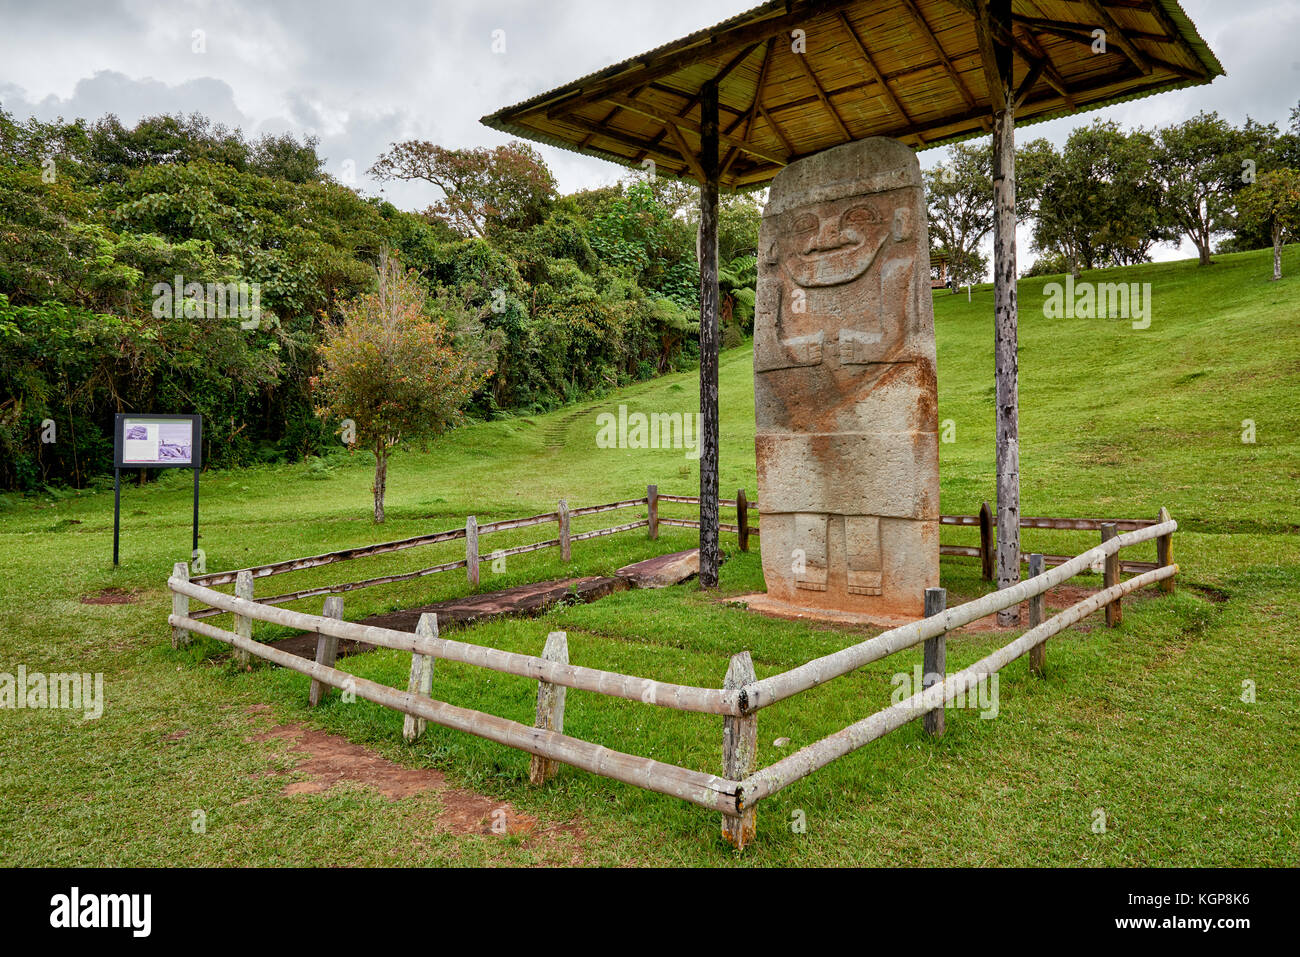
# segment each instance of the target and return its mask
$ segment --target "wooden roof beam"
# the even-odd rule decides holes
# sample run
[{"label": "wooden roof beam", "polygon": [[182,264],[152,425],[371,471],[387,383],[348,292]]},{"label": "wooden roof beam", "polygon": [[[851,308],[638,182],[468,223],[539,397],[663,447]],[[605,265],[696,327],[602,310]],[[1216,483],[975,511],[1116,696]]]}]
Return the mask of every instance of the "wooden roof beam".
[{"label": "wooden roof beam", "polygon": [[[729,135],[744,121],[744,129],[741,135],[742,139],[748,139],[762,99],[767,75],[776,40],[769,39],[762,59],[752,102],[747,112],[732,122],[724,132]],[[720,169],[720,178],[725,177],[739,154],[739,150],[734,146],[729,148]]]},{"label": "wooden roof beam", "polygon": [[[1024,40],[1016,36],[1013,30],[1005,33],[995,24],[993,29],[998,32],[998,41],[1011,44],[1032,69],[1041,61],[1043,78],[1065,101],[1070,111],[1078,108],[1064,78],[1055,67],[1046,53],[1031,35]],[[980,52],[986,74],[992,62],[988,59],[992,54],[992,37],[987,37],[989,49],[985,50],[985,38],[981,37],[988,32],[982,25],[984,21],[974,0],[946,0],[950,4],[965,12],[972,17],[980,44]],[[990,95],[994,100],[994,110],[998,109],[998,98],[990,87]]]},{"label": "wooden roof beam", "polygon": [[947,71],[954,85],[969,108],[973,108],[977,105],[974,97],[934,34],[933,29],[925,19],[917,7],[914,0],[902,0],[904,6],[922,35],[928,42],[932,50]]},{"label": "wooden roof beam", "polygon": [[759,115],[763,118],[776,134],[792,158],[797,152],[795,147],[788,137],[776,121],[771,116],[766,109],[761,104],[759,107]]},{"label": "wooden roof beam", "polygon": [[786,14],[747,24],[711,37],[648,62],[639,69],[604,78],[595,78],[585,87],[557,102],[537,104],[523,112],[545,111],[550,119],[562,112],[569,112],[606,98],[611,93],[625,91],[635,86],[642,86],[710,57],[726,55],[753,43],[766,40],[806,23],[812,18],[849,3],[854,0],[791,0]]},{"label": "wooden roof beam", "polygon": [[697,156],[690,149],[683,136],[676,126],[665,123],[664,130],[670,140],[697,180],[702,184],[706,182],[707,176]]},{"label": "wooden roof beam", "polygon": [[793,57],[813,85],[817,96],[837,125],[844,137],[846,142],[852,141],[854,137],[835,108],[825,90],[807,62],[805,56],[797,53],[792,53]]},{"label": "wooden roof beam", "polygon": [[1150,75],[1154,68],[1149,59],[1129,38],[1121,26],[1108,11],[1096,0],[1082,0],[1085,6],[1089,8],[1099,20],[1100,27],[1105,30],[1107,44],[1114,43],[1129,60],[1145,75]]},{"label": "wooden roof beam", "polygon": [[1077,110],[1077,106],[1072,93],[1063,77],[1052,63],[1050,58],[1032,34],[1027,34],[1023,39],[1016,37],[1013,30],[1011,39],[1017,50],[1032,70],[1037,63],[1042,62],[1042,76],[1051,88],[1061,96],[1071,111]]},{"label": "wooden roof beam", "polygon": [[[1070,23],[1013,15],[1013,19],[1028,30],[1036,30],[1088,45],[1096,41],[1092,31],[1097,28],[1087,24]],[[1187,79],[1206,80],[1206,74],[1166,60],[1147,51],[1144,55],[1153,66]],[[1128,31],[1130,39],[1146,39],[1171,45],[1179,45],[1176,37],[1133,31]]]},{"label": "wooden roof beam", "polygon": [[[713,78],[713,83],[718,84],[746,59],[761,43],[755,43],[744,49],[719,70]],[[688,97],[685,105],[678,110],[677,116],[685,116],[701,102],[702,90]],[[652,138],[651,143],[655,145],[662,141],[666,131],[662,131]],[[630,94],[633,99],[638,95],[638,91],[634,91]]]},{"label": "wooden roof beam", "polygon": [[[913,124],[913,120],[899,99],[890,88],[883,75],[859,35],[853,27],[846,14],[842,10],[837,13],[837,19],[855,46],[871,74],[879,84],[886,98],[896,113],[909,125]],[[917,137],[918,141],[923,145],[924,140]]]},{"label": "wooden roof beam", "polygon": [[[671,139],[673,129],[690,131],[697,134],[702,132],[700,124],[684,116],[670,117],[664,115],[664,111],[660,111],[649,105],[612,94],[608,99],[627,110],[644,116],[662,125]],[[748,153],[774,163],[785,165],[789,160],[785,157],[773,155],[735,136],[719,132],[719,139]]]},{"label": "wooden roof beam", "polygon": [[[1092,32],[1098,25],[1022,15],[1013,12],[1012,19],[1017,23],[1034,30],[1050,33],[1070,39],[1086,40],[1090,45],[1093,41]],[[1126,31],[1128,38],[1175,44],[1179,41],[1175,37],[1130,29]]]}]

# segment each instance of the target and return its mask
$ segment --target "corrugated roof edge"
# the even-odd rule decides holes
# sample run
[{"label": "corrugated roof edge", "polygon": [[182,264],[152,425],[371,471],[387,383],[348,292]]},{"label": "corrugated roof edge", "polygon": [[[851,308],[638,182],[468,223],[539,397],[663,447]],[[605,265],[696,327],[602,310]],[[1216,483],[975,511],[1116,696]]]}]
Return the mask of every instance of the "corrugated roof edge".
[{"label": "corrugated roof edge", "polygon": [[[603,79],[669,49],[684,48],[721,30],[738,24],[761,13],[786,7],[786,0],[772,0],[712,26],[580,78],[517,104],[480,118],[480,122],[492,129],[540,142],[577,154],[591,156],[634,169],[643,167],[629,158],[590,147],[580,148],[566,141],[505,121],[502,116],[546,100],[560,91],[596,79]],[[1139,91],[1072,110],[1065,108],[1017,123],[1017,127],[1025,127],[1068,116],[1091,112],[1121,103],[1139,100],[1157,94],[1206,84],[1227,73],[1176,0],[1155,0],[1172,19],[1209,74],[1208,80],[1185,80],[1153,90]],[[919,152],[990,135],[980,130],[939,139],[921,148]],[[768,185],[766,181],[737,188],[737,192],[755,191]],[[671,178],[693,182],[693,177],[675,174]]]},{"label": "corrugated roof edge", "polygon": [[[642,166],[628,158],[590,147],[580,148],[564,140],[502,121],[494,116],[481,121],[491,128],[538,142],[543,142],[565,151],[607,160],[632,169],[638,169]],[[1043,114],[1016,124],[1018,129],[1061,118],[1092,112],[1122,103],[1136,101],[1170,91],[1204,85],[1207,81],[1186,80],[1154,90],[1139,91],[1072,110],[1065,108]],[[989,133],[976,130],[968,133],[958,134],[927,144],[916,152],[921,152],[970,140],[989,136]],[[764,188],[769,180],[733,189],[737,192],[748,192]],[[672,174],[671,178],[694,182],[693,176]]]}]

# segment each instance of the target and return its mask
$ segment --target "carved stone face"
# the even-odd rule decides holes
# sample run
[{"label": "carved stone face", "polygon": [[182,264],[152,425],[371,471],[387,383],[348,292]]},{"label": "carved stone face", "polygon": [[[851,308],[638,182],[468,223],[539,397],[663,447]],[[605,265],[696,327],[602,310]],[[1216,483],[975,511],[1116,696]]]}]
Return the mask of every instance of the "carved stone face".
[{"label": "carved stone face", "polygon": [[889,233],[889,223],[874,206],[855,197],[840,202],[820,204],[789,213],[792,220],[784,257],[787,270],[794,281],[803,287],[825,287],[845,284],[861,276],[871,265]]}]

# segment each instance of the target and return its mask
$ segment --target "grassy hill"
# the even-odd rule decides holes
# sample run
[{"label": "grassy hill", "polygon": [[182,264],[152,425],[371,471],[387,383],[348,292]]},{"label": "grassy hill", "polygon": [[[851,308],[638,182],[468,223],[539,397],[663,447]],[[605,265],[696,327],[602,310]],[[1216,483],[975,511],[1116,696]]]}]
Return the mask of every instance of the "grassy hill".
[{"label": "grassy hill", "polygon": [[[1047,679],[1031,679],[1022,660],[1003,673],[999,718],[953,711],[939,743],[910,725],[796,785],[759,807],[759,843],[739,859],[717,838],[717,820],[699,809],[567,768],[544,790],[527,786],[527,755],[435,727],[413,748],[400,743],[401,717],[365,703],[306,709],[306,678],[270,668],[236,673],[215,641],[174,652],[167,642],[165,577],[189,550],[189,475],[167,472],[157,484],[123,489],[123,566],[111,568],[112,493],[0,501],[0,670],[104,672],[108,706],[99,721],[58,711],[0,711],[0,864],[528,863],[573,860],[602,864],[1296,864],[1297,610],[1300,606],[1300,246],[1285,250],[1283,282],[1269,282],[1269,252],[1224,256],[1210,269],[1182,262],[1085,273],[1083,281],[1151,283],[1152,322],[1045,317],[1043,278],[1020,283],[1022,505],[1026,514],[1152,518],[1162,504],[1181,522],[1174,552],[1183,569],[1176,596],[1135,600],[1114,632],[1090,622],[1049,643]],[[363,456],[203,476],[202,546],[213,571],[459,526],[470,512],[482,521],[637,496],[648,482],[684,495],[697,489],[697,464],[681,451],[598,449],[596,416],[604,411],[687,412],[697,407],[693,374],[664,377],[551,415],[478,424],[392,460],[387,525],[377,530],[367,519],[371,471]],[[760,619],[684,588],[624,594],[536,619],[478,626],[466,640],[537,654],[548,630],[568,630],[573,662],[716,687],[733,651],[751,649],[760,677],[861,639],[861,634]],[[956,440],[941,446],[942,510],[969,513],[994,496],[991,289],[935,296],[941,417]],[[462,833],[445,826],[446,792],[426,792],[395,802],[359,786],[286,797],[285,783],[309,777],[277,739],[264,740],[265,704],[276,721],[335,731],[411,768],[430,768],[536,818],[548,838]],[[570,691],[566,729],[612,747],[716,772],[722,722]],[[759,714],[760,763],[779,758],[778,735],[800,747],[889,703],[891,676],[920,662],[919,652],[895,656]],[[483,568],[482,590],[573,574],[592,574],[691,543],[691,532],[668,528],[656,544],[635,533],[579,543],[567,568],[553,550],[511,559],[502,573]],[[752,354],[746,346],[721,356],[722,488],[754,490]],[[535,683],[439,662],[434,697],[530,722]],[[260,595],[408,570],[458,556],[455,542],[257,582]],[[466,593],[463,573],[347,594],[349,619]],[[740,554],[725,534],[724,595],[762,587],[757,551]],[[954,604],[986,590],[970,560],[944,559],[941,576]],[[356,673],[404,687],[407,660],[381,652],[345,661]],[[1096,543],[1091,533],[1024,532],[1024,549],[1071,554]],[[977,632],[949,639],[949,669],[965,666],[1009,637]],[[485,539],[485,551],[544,537],[529,529]],[[83,604],[107,588],[134,593],[132,604]],[[616,523],[605,513],[575,523],[575,531]],[[944,542],[970,543],[969,531],[944,529]],[[206,834],[192,832],[194,810],[206,812]],[[786,826],[797,811],[809,822],[801,835]],[[1105,834],[1091,830],[1096,808],[1109,820]],[[1256,703],[1240,701],[1244,681],[1254,682]],[[293,606],[319,612],[319,598]]]}]

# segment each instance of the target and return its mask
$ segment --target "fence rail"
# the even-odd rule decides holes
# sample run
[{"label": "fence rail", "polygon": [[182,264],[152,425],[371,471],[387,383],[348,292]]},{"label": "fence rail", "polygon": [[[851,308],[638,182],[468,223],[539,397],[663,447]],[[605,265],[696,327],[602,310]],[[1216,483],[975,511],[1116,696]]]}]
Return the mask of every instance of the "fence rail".
[{"label": "fence rail", "polygon": [[[1018,584],[949,609],[942,588],[926,591],[926,617],[777,674],[757,679],[748,651],[733,655],[722,688],[688,686],[568,663],[567,635],[553,632],[539,657],[438,637],[436,616],[424,614],[414,634],[343,621],[342,598],[331,595],[321,616],[275,607],[275,599],[251,600],[254,574],[294,563],[283,563],[190,579],[187,565],[178,562],[170,579],[172,641],[179,647],[195,633],[229,644],[242,659],[257,657],[311,676],[310,703],[318,704],[327,688],[345,688],[363,698],[408,715],[405,735],[413,741],[427,722],[473,734],[533,754],[532,780],[543,784],[557,762],[682,799],[722,814],[722,835],[742,848],[755,837],[755,805],[831,762],[926,714],[925,733],[942,734],[942,707],[1022,655],[1030,652],[1030,674],[1044,674],[1046,640],[1104,606],[1108,628],[1119,624],[1123,596],[1155,583],[1168,592],[1179,569],[1171,560],[1175,523],[1164,508],[1156,521],[1128,520],[1129,531],[1119,532],[1119,522],[1098,522],[1102,543],[1047,570],[1042,555],[1030,555],[1030,568],[1040,571]],[[891,654],[924,643],[927,673],[924,689],[762,769],[756,769],[757,712]],[[564,690],[569,688],[686,712],[723,715],[723,777],[620,752],[563,733]],[[694,496],[660,496],[652,485],[645,498],[569,511],[563,500],[557,513],[477,526],[472,516],[461,534],[476,549],[478,534],[557,520],[561,537],[516,548],[514,552],[548,547],[644,527],[655,537],[658,525],[682,522],[658,517],[659,501],[695,504]],[[433,662],[439,658],[538,681],[537,721],[534,727],[432,698]],[[944,641],[949,632],[1029,599],[1030,627],[1022,635],[969,667],[946,676]],[[339,638],[358,641],[412,653],[411,682],[406,692],[353,676],[333,666]],[[1104,589],[1043,622],[1043,594],[1101,561],[1105,563]],[[310,661],[253,640],[254,621],[278,624],[319,635],[316,660]],[[643,504],[649,508],[646,519],[570,537],[568,517]],[[1159,566],[1122,582],[1121,548],[1156,540]],[[235,631],[218,628],[199,619],[205,613],[235,615]],[[742,540],[748,530],[748,507],[743,490],[736,499]],[[213,583],[235,581],[235,596],[214,590]],[[476,564],[477,552],[471,552],[453,568]],[[190,600],[206,602],[210,608],[190,614]],[[945,524],[965,524],[969,516],[952,516]],[[414,547],[409,539],[383,546]],[[335,591],[364,586],[365,582],[335,587]],[[1094,520],[1027,520],[1080,523]]]},{"label": "fence rail", "polygon": [[[652,484],[643,497],[570,509],[563,499],[557,511],[477,525],[476,516],[469,516],[464,527],[366,546],[360,546],[297,559],[289,559],[238,570],[197,575],[191,581],[208,587],[233,583],[243,574],[255,579],[311,569],[355,559],[384,555],[422,546],[465,540],[467,557],[406,572],[301,589],[256,600],[265,605],[280,605],[308,598],[409,581],[447,571],[465,568],[471,584],[478,585],[481,562],[558,547],[568,562],[572,543],[645,528],[650,539],[657,539],[659,525],[699,529],[699,519],[660,517],[659,503],[699,505],[698,496],[660,494]],[[941,525],[979,527],[982,536],[979,547],[940,544],[940,554],[981,558],[983,578],[991,581],[995,546],[991,511],[986,501],[978,515],[941,515]],[[1110,523],[1123,532],[1152,527],[1156,521],[1137,519],[1116,519],[1021,517],[1021,527],[1062,530],[1097,530]],[[481,536],[558,522],[560,531],[559,537],[493,551],[482,557],[479,547]],[[737,523],[719,522],[720,531],[738,535],[741,551],[748,551],[750,536],[761,534],[761,527],[750,522],[750,513],[758,509],[758,501],[750,501],[742,488],[734,499],[721,499],[719,505],[736,509]],[[572,518],[645,505],[647,518],[576,534],[568,533]],[[1161,566],[1160,562],[1128,560],[1121,562],[1122,572],[1136,575]],[[198,621],[224,613],[218,607],[198,609],[191,616]],[[1069,556],[1043,555],[1049,568],[1068,562]]]}]

